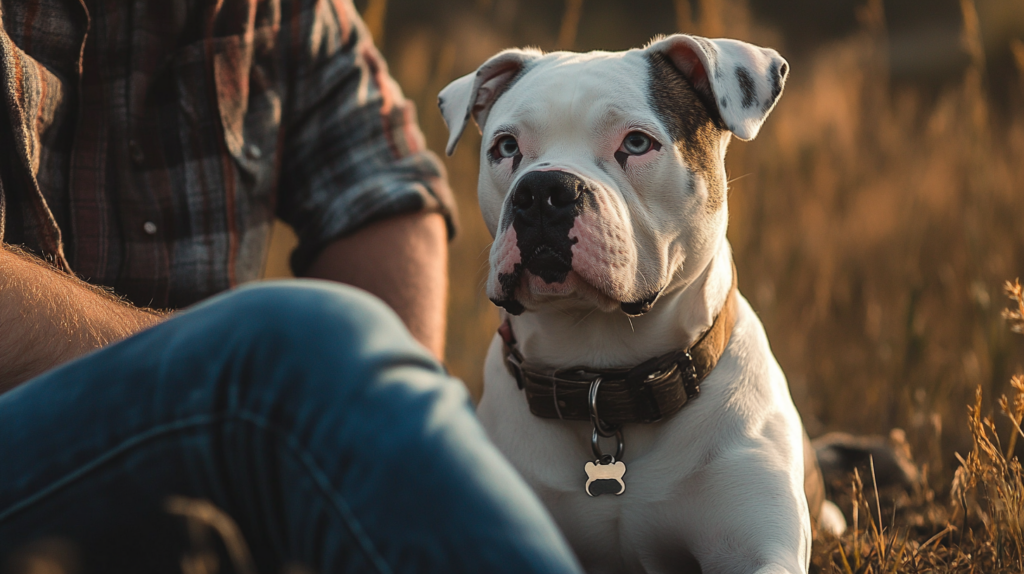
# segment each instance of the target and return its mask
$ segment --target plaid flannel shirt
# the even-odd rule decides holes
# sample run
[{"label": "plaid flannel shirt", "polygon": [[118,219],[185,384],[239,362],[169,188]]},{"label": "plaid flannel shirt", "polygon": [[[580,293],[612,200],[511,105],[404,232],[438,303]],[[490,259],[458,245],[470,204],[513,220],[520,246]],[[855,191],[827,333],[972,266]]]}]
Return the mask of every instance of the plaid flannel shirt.
[{"label": "plaid flannel shirt", "polygon": [[292,258],[293,270],[301,274],[323,246],[371,221],[406,212],[433,211],[443,213],[454,231],[454,204],[439,160],[426,149],[412,108],[395,83],[349,0],[2,0],[0,42],[0,147],[0,241],[23,245],[90,282],[111,287],[137,304],[159,307],[181,307],[258,276],[261,271],[275,214],[294,227],[301,241]]}]

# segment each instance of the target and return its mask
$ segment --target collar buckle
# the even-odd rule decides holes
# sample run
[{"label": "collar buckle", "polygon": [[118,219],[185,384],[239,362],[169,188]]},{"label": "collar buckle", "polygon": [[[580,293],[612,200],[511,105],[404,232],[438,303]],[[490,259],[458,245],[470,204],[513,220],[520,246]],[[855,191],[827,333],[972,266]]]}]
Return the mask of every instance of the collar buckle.
[{"label": "collar buckle", "polygon": [[693,358],[689,351],[686,351],[683,357],[685,364],[681,362],[677,364],[681,372],[683,388],[687,396],[687,402],[693,399],[699,394],[700,390],[699,384],[700,380]]}]

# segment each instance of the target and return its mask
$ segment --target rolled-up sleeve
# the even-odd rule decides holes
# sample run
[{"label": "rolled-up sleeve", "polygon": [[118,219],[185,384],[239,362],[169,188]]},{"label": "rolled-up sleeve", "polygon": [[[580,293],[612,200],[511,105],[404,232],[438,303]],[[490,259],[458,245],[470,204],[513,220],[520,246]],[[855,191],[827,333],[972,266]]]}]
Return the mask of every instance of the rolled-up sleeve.
[{"label": "rolled-up sleeve", "polygon": [[354,232],[370,222],[401,214],[419,212],[435,212],[445,216],[450,238],[456,228],[456,208],[440,159],[426,148],[424,138],[418,126],[414,104],[403,97],[350,0],[313,0],[283,19],[282,27],[291,27],[285,71],[289,78],[289,95],[284,120],[284,148],[278,186],[277,215],[295,229],[300,241],[290,260],[293,271],[300,275],[329,242]]}]

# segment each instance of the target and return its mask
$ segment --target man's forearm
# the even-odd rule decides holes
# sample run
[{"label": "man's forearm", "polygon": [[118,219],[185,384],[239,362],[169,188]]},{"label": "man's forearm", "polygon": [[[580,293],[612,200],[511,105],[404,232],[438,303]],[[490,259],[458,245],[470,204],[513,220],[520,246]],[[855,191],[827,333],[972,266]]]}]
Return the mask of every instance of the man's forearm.
[{"label": "man's forearm", "polygon": [[333,280],[353,285],[375,294],[391,306],[403,320],[413,335],[439,358],[443,358],[444,350],[447,298],[447,230],[443,217],[433,213],[420,213],[396,217],[374,223],[354,234],[331,243],[319,254],[305,274],[309,277]]},{"label": "man's forearm", "polygon": [[130,335],[160,321],[161,314],[133,307],[80,280],[54,270],[41,261],[6,245],[0,245],[0,393],[5,391],[55,366]]}]

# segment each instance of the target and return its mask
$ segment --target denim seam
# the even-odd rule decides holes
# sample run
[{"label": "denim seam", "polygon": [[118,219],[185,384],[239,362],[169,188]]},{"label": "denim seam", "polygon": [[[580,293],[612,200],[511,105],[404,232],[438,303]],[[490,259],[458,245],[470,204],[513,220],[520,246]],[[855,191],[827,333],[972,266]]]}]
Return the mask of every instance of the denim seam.
[{"label": "denim seam", "polygon": [[130,449],[158,436],[198,426],[210,424],[227,417],[223,415],[214,416],[206,415],[192,417],[164,425],[160,425],[130,438],[68,474],[45,487],[41,490],[0,512],[0,523],[3,521],[80,478],[119,455]]},{"label": "denim seam", "polygon": [[0,523],[74,482],[116,457],[133,448],[162,435],[224,421],[236,417],[242,421],[252,424],[263,431],[283,435],[286,447],[301,461],[313,478],[321,493],[329,499],[359,545],[377,571],[383,574],[391,574],[392,570],[377,550],[344,498],[330,487],[330,482],[308,451],[300,446],[294,436],[259,416],[243,410],[235,415],[201,415],[158,426],[132,437],[35,493],[0,512]]},{"label": "denim seam", "polygon": [[293,435],[259,415],[246,411],[242,411],[236,416],[243,421],[248,422],[267,432],[272,432],[282,435],[285,440],[285,445],[305,466],[323,495],[330,500],[353,536],[376,570],[382,574],[391,574],[392,570],[378,551],[352,510],[343,497],[332,488],[328,479],[309,451],[302,447]]}]

